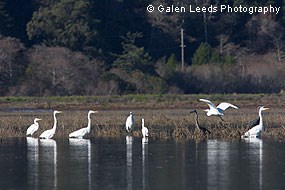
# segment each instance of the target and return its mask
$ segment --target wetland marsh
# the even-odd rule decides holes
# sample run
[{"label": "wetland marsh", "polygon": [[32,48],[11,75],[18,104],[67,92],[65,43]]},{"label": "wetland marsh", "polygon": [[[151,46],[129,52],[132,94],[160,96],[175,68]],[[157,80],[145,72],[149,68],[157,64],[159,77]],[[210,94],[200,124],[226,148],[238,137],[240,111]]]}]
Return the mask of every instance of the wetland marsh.
[{"label": "wetland marsh", "polygon": [[[58,127],[54,138],[68,138],[68,134],[77,129],[87,126],[87,113],[89,109],[94,109],[100,112],[92,115],[92,127],[90,137],[120,137],[126,135],[125,128],[125,121],[130,111],[134,112],[135,120],[135,126],[132,135],[135,137],[141,137],[141,118],[145,118],[145,125],[149,128],[150,138],[157,139],[163,139],[172,138],[185,139],[206,138],[195,130],[195,124],[194,115],[189,112],[195,108],[199,114],[199,121],[201,125],[208,128],[212,133],[206,137],[211,139],[220,138],[239,138],[241,134],[248,129],[248,123],[258,117],[257,107],[260,105],[265,105],[271,109],[263,113],[264,119],[265,131],[262,136],[265,138],[284,139],[285,135],[285,110],[281,107],[285,103],[283,95],[249,95],[245,96],[239,95],[187,95],[174,96],[166,95],[157,96],[145,95],[137,95],[139,96],[105,97],[84,97],[77,97],[29,98],[23,98],[19,100],[11,98],[5,100],[2,97],[2,103],[0,113],[1,119],[0,124],[1,128],[0,133],[0,137],[24,137],[26,130],[36,116],[41,118],[39,130],[35,133],[35,137],[45,130],[51,128],[53,123],[52,110],[56,109],[64,111],[62,115],[58,115]],[[226,111],[223,122],[217,117],[207,117],[203,110],[208,106],[197,101],[197,97],[206,97],[209,99],[214,99],[214,102],[227,101],[235,104],[240,108],[236,110],[231,109]]]}]

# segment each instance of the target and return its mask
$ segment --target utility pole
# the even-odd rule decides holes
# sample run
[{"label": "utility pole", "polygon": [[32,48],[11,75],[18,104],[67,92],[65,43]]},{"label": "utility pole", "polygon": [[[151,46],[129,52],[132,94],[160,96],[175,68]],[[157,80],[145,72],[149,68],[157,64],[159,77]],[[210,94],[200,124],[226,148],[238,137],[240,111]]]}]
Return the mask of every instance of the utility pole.
[{"label": "utility pole", "polygon": [[181,50],[181,67],[182,73],[184,70],[184,47],[186,47],[184,44],[184,30],[185,29],[181,28],[181,46],[180,44]]}]

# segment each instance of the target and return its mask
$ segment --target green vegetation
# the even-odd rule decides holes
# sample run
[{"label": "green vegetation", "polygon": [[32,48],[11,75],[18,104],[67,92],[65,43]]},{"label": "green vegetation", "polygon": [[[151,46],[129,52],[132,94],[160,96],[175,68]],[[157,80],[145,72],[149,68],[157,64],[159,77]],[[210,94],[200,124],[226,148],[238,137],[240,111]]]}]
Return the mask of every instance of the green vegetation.
[{"label": "green vegetation", "polygon": [[38,109],[57,109],[70,110],[68,109],[77,110],[89,109],[104,110],[114,110],[145,109],[182,109],[187,108],[187,109],[204,107],[205,105],[198,101],[199,98],[204,98],[216,102],[227,101],[237,105],[239,107],[252,107],[256,108],[260,105],[279,107],[285,106],[285,94],[210,94],[173,95],[169,94],[130,94],[121,96],[116,95],[112,96],[59,96],[37,97],[14,96],[4,97],[0,97],[0,105],[2,109],[9,108]]},{"label": "green vegetation", "polygon": [[34,12],[33,16],[31,20],[27,26],[27,31],[29,38],[40,42],[44,42],[46,45],[57,46],[63,46],[69,48],[73,50],[82,50],[90,45],[96,34],[94,26],[96,25],[96,19],[92,17],[91,11],[92,11],[91,3],[86,0],[78,0],[74,1],[68,0],[62,0],[60,1],[56,1],[47,5],[47,6],[40,7],[38,11]]}]

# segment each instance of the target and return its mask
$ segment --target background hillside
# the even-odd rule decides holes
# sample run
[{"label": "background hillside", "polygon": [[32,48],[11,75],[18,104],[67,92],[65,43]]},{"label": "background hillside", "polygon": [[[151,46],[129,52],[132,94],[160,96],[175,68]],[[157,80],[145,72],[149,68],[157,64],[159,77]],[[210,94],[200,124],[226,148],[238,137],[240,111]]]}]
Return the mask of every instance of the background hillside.
[{"label": "background hillside", "polygon": [[[0,96],[15,95],[35,96],[64,95],[106,95],[146,93],[150,94],[177,93],[274,93],[283,91],[285,84],[285,56],[284,52],[285,2],[280,0],[229,0],[217,1],[203,0],[188,0],[174,1],[160,0],[16,0],[0,0]],[[279,13],[256,14],[240,13],[162,13],[158,12],[148,13],[145,8],[150,4],[168,6],[172,5],[181,6],[190,4],[194,7],[200,7],[213,5],[248,6],[273,6],[280,7]],[[184,31],[185,68],[181,67],[181,29]]]}]

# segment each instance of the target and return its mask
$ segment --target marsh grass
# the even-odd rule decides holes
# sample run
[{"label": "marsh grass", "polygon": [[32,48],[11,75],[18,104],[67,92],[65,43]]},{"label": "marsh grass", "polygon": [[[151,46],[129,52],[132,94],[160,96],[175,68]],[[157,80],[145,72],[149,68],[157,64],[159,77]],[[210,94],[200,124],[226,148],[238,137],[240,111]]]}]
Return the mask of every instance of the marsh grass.
[{"label": "marsh grass", "polygon": [[278,106],[280,107],[285,105],[285,93],[281,94],[209,94],[191,94],[193,95],[161,94],[154,95],[146,94],[133,94],[121,96],[62,96],[40,97],[0,97],[0,104],[1,108],[5,108],[9,107],[16,108],[30,108],[53,109],[76,109],[83,110],[90,107],[90,104],[100,110],[110,110],[133,109],[151,109],[178,108],[189,108],[194,107],[199,108],[204,107],[204,104],[198,101],[199,98],[209,99],[216,103],[223,101],[227,101],[237,105],[240,107],[256,107],[259,105],[265,105],[270,107],[274,106]]},{"label": "marsh grass", "polygon": [[[209,129],[212,133],[206,136],[196,129],[195,124],[194,115],[189,113],[190,109],[172,109],[150,110],[141,109],[135,110],[103,110],[91,115],[92,125],[91,133],[88,138],[109,137],[122,137],[126,135],[125,126],[125,121],[130,111],[133,111],[135,118],[135,126],[132,135],[136,137],[141,137],[141,118],[145,118],[145,125],[148,127],[151,139],[166,139],[170,138],[179,139],[206,139],[204,138],[215,139],[219,138],[226,139],[235,139],[240,137],[249,127],[247,126],[248,122],[258,117],[257,108],[245,108],[237,110],[228,110],[224,118],[225,122],[221,122],[220,118],[216,117],[207,117],[202,110],[198,110],[199,115],[200,125]],[[41,118],[39,130],[33,135],[37,137],[45,130],[52,128],[53,124],[53,118],[52,111],[44,112],[0,112],[0,137],[25,137],[26,129],[32,124],[35,117]],[[56,133],[54,138],[68,138],[68,134],[83,127],[87,127],[87,114],[88,110],[84,111],[80,110],[63,110],[63,113],[57,115],[58,125]],[[263,136],[264,138],[279,139],[285,139],[285,120],[284,111],[280,108],[272,108],[268,111],[263,113],[265,129]]]}]

